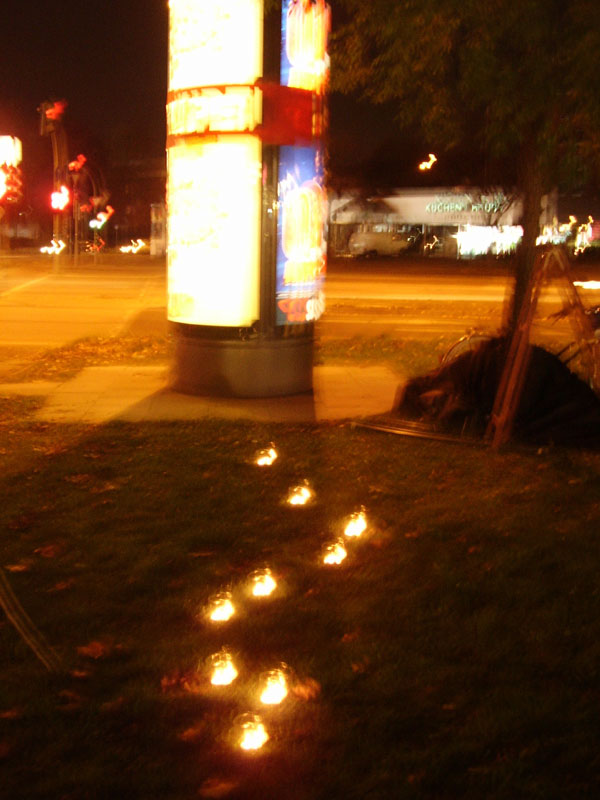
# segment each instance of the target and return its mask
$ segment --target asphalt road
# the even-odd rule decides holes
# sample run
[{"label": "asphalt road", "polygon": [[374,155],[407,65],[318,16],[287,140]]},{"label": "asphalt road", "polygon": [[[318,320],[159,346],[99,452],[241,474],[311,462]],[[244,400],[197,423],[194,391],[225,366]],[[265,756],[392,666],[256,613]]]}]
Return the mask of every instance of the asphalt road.
[{"label": "asphalt road", "polygon": [[[82,258],[76,268],[67,259],[57,269],[51,257],[0,254],[0,355],[4,361],[19,357],[18,351],[31,351],[61,346],[85,337],[113,336],[129,331],[149,333],[166,331],[165,310],[166,286],[164,261],[140,254],[136,256],[104,255],[94,263],[92,257]],[[317,336],[328,338],[386,334],[407,337],[434,337],[444,332],[459,335],[472,328],[493,332],[501,325],[504,300],[511,285],[503,263],[484,264],[450,261],[403,259],[353,261],[331,260],[326,283],[327,311],[317,325]],[[539,307],[543,318],[561,306],[556,289],[551,289]],[[600,304],[600,291],[586,294],[585,304]],[[548,329],[559,329],[546,322]]]}]

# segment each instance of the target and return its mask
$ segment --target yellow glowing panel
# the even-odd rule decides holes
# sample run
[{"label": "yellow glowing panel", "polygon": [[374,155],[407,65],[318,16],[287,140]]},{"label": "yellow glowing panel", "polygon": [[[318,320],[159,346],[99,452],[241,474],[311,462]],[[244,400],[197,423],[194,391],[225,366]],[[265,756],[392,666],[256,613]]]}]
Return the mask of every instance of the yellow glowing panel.
[{"label": "yellow glowing panel", "polygon": [[257,137],[241,135],[221,136],[216,140],[196,140],[179,143],[168,149],[168,175],[167,198],[169,212],[168,233],[168,318],[175,322],[219,326],[249,326],[259,318],[260,213],[261,203],[261,143]]},{"label": "yellow glowing panel", "polygon": [[251,84],[262,74],[262,0],[228,0],[224,3],[217,0],[170,0],[169,86],[171,90],[201,86],[210,86],[228,84]]},{"label": "yellow glowing panel", "polygon": [[0,164],[16,167],[22,160],[22,144],[19,138],[11,136],[0,136]]},{"label": "yellow glowing panel", "polygon": [[169,102],[167,106],[167,122],[169,135],[181,135],[214,131],[222,132],[253,131],[262,120],[262,97],[260,91],[250,86],[229,86],[223,90],[212,88],[189,90]]}]

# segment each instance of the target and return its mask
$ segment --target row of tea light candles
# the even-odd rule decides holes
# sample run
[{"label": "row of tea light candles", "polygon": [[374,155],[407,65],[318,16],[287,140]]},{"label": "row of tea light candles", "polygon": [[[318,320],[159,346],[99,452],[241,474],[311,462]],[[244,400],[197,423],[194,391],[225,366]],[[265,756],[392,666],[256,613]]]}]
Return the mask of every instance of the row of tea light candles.
[{"label": "row of tea light candles", "polygon": [[[240,731],[239,746],[246,751],[258,750],[268,741],[269,737],[260,715],[248,713],[241,716],[237,723]],[[287,665],[282,664],[279,668],[271,670],[262,675],[260,701],[266,705],[279,705],[288,694],[288,682],[286,676]],[[211,657],[212,672],[211,677],[211,684],[215,686],[228,686],[239,676],[231,654],[225,647],[220,652]],[[208,616],[212,622],[226,622],[236,613],[230,592],[220,592],[209,599]],[[269,567],[254,571],[251,576],[251,592],[254,597],[269,597],[278,586]],[[348,539],[360,537],[367,527],[365,509],[360,510],[351,514],[345,527],[344,534]],[[343,538],[338,540],[326,547],[322,560],[325,565],[338,565],[346,558],[347,552]],[[292,488],[287,496],[287,503],[294,506],[306,504],[315,496],[307,482]],[[257,454],[255,462],[258,466],[272,466],[278,455],[273,445]]]}]

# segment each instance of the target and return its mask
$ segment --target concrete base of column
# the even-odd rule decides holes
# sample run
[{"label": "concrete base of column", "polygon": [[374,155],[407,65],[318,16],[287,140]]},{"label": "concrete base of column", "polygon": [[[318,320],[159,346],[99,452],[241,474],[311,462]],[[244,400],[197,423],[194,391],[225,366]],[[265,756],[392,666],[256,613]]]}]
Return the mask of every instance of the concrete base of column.
[{"label": "concrete base of column", "polygon": [[193,395],[247,398],[261,398],[293,395],[312,391],[313,337],[292,337],[285,339],[270,339],[252,338],[247,340],[209,339],[175,330],[175,352],[170,374],[169,385],[175,391]]}]

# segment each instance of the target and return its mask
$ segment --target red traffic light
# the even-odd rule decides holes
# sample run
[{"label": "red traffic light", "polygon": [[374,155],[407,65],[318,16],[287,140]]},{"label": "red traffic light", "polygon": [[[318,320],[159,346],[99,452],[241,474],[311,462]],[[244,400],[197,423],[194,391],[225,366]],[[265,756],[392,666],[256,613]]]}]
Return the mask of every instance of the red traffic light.
[{"label": "red traffic light", "polygon": [[71,194],[68,188],[63,184],[58,191],[51,192],[51,207],[56,211],[62,211],[71,203]]}]

